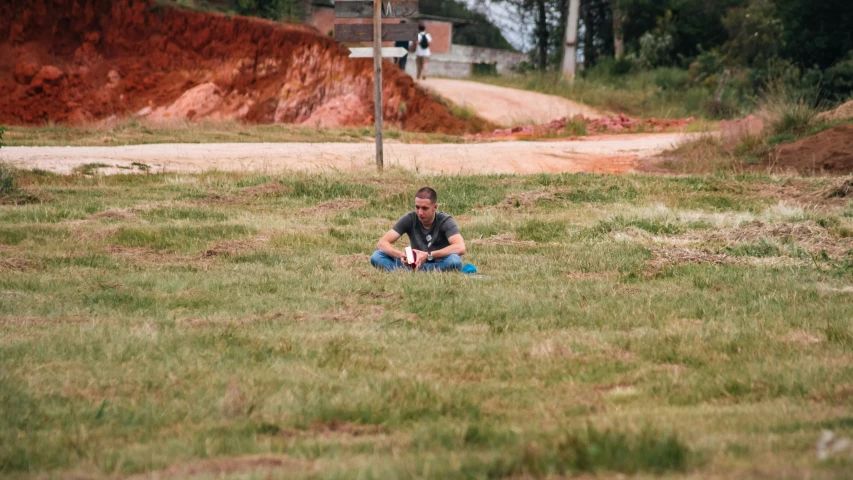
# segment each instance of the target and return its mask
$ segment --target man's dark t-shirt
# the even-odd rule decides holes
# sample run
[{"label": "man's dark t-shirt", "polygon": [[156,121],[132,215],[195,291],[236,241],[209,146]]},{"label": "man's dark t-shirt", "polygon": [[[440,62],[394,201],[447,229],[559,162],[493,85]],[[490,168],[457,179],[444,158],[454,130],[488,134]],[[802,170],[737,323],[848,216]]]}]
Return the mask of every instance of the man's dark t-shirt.
[{"label": "man's dark t-shirt", "polygon": [[448,238],[460,233],[458,226],[453,218],[448,214],[441,212],[436,212],[434,221],[430,228],[426,230],[418,218],[417,213],[413,211],[405,215],[394,225],[393,230],[401,235],[407,234],[412,248],[427,252],[431,252],[445,248],[450,245]]}]

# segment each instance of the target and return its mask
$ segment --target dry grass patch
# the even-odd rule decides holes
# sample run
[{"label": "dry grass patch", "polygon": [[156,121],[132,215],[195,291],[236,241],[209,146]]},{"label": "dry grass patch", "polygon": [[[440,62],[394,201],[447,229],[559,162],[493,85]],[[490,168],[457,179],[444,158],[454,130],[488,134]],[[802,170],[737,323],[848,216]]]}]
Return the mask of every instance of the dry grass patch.
[{"label": "dry grass patch", "polygon": [[69,324],[81,324],[90,322],[91,319],[80,316],[63,316],[51,317],[29,316],[0,316],[0,325],[28,326]]},{"label": "dry grass patch", "polygon": [[224,255],[234,255],[243,252],[255,249],[265,244],[269,241],[269,237],[266,235],[259,235],[252,239],[247,241],[234,240],[221,242],[217,244],[212,248],[205,251],[200,255],[203,257],[212,257]]},{"label": "dry grass patch", "polygon": [[853,238],[839,238],[833,235],[825,228],[811,221],[794,223],[784,222],[765,223],[758,221],[754,221],[735,229],[728,230],[703,232],[699,238],[703,241],[718,242],[728,246],[754,242],[764,239],[772,239],[791,243],[815,255],[824,252],[831,257],[835,258],[847,256],[853,249]]},{"label": "dry grass patch", "polygon": [[125,259],[140,267],[145,267],[154,266],[158,267],[167,266],[191,266],[206,269],[211,267],[209,260],[210,256],[202,255],[198,256],[194,255],[182,255],[153,250],[146,247],[128,247],[116,245],[111,245],[106,248],[109,254]]},{"label": "dry grass patch", "polygon": [[812,345],[822,343],[822,339],[803,330],[798,330],[796,331],[792,331],[788,333],[782,337],[782,341],[786,343],[804,345]]},{"label": "dry grass patch", "polygon": [[344,210],[348,210],[357,209],[367,205],[368,201],[361,199],[348,199],[338,199],[322,202],[313,207],[306,208],[301,210],[301,213],[310,214],[319,214],[337,212]]},{"label": "dry grass patch", "polygon": [[107,210],[93,215],[89,218],[97,220],[103,219],[118,220],[132,222],[136,222],[140,221],[139,217],[133,212],[127,209],[114,209],[112,210]]},{"label": "dry grass patch", "polygon": [[244,476],[254,474],[279,475],[285,472],[306,472],[313,469],[312,463],[282,455],[246,455],[248,456],[225,457],[179,463],[174,464],[163,470],[127,477],[130,480],[145,480],[180,479],[196,477],[209,478],[220,478],[226,476]]},{"label": "dry grass patch", "polygon": [[571,280],[598,280],[611,279],[617,276],[618,272],[614,271],[607,271],[603,272],[572,272],[566,275],[567,278]]},{"label": "dry grass patch", "polygon": [[38,268],[38,264],[30,260],[22,258],[0,258],[0,271],[7,270],[21,272]]},{"label": "dry grass patch", "polygon": [[557,192],[553,190],[546,190],[542,191],[518,192],[509,193],[505,196],[504,200],[499,203],[498,207],[509,208],[519,208],[523,207],[528,208],[534,206],[540,200],[549,200],[554,198],[554,196]]},{"label": "dry grass patch", "polygon": [[653,256],[653,258],[647,262],[647,273],[652,274],[656,273],[668,266],[684,264],[700,264],[721,265],[725,264],[738,263],[737,259],[728,255],[716,253],[706,249],[695,249],[672,247],[665,248],[650,246],[649,249]]},{"label": "dry grass patch", "polygon": [[468,243],[475,245],[493,245],[516,246],[524,246],[529,247],[536,246],[537,242],[530,240],[517,240],[515,233],[503,233],[486,238],[470,240]]},{"label": "dry grass patch", "polygon": [[292,190],[283,186],[278,182],[269,182],[262,184],[243,188],[239,191],[241,195],[251,197],[258,197],[277,196]]}]

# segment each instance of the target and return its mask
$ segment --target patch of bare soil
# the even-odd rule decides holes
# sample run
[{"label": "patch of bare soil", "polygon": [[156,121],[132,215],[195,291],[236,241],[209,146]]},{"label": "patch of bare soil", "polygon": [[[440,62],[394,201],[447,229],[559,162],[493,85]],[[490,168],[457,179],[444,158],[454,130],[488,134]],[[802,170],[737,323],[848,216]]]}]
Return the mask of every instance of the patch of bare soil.
[{"label": "patch of bare soil", "polygon": [[311,464],[282,455],[250,455],[248,456],[224,457],[173,464],[164,470],[128,477],[133,480],[160,479],[168,478],[215,477],[253,472],[292,471],[304,471],[311,468]]},{"label": "patch of bare soil", "polygon": [[795,331],[789,333],[782,338],[782,342],[788,343],[804,345],[810,345],[817,344],[822,342],[821,338],[818,337],[803,330]]},{"label": "patch of bare soil", "polygon": [[740,243],[749,243],[758,241],[762,239],[774,239],[782,241],[791,241],[799,247],[804,249],[813,254],[819,254],[824,251],[831,257],[844,257],[853,247],[853,239],[835,237],[825,228],[810,221],[793,223],[786,222],[766,223],[755,221],[732,230],[715,230],[701,233],[701,238],[706,241],[722,242],[728,245],[736,245]]},{"label": "patch of bare soil", "polygon": [[362,199],[336,199],[331,201],[322,202],[313,207],[302,209],[302,213],[314,213],[319,214],[360,208],[366,205],[368,202]]},{"label": "patch of bare soil", "polygon": [[266,236],[260,235],[248,241],[226,241],[219,243],[212,248],[202,253],[202,257],[211,257],[223,255],[233,255],[245,251],[254,249],[266,243],[270,239]]},{"label": "patch of bare soil", "polygon": [[853,178],[842,178],[829,182],[829,186],[821,186],[807,179],[789,178],[781,183],[763,183],[750,186],[747,191],[760,197],[789,202],[805,206],[824,205],[845,205],[848,197],[853,195]]},{"label": "patch of bare soil", "polygon": [[0,258],[0,271],[4,270],[8,270],[22,272],[34,269],[38,267],[36,263],[30,260],[21,258]]},{"label": "patch of bare soil", "polygon": [[618,273],[614,271],[608,271],[606,272],[573,272],[568,274],[566,277],[572,280],[599,280],[603,279],[614,278]]},{"label": "patch of bare soil", "polygon": [[255,197],[277,196],[285,192],[287,189],[277,182],[268,182],[268,183],[244,188],[240,190],[240,194],[244,196]]},{"label": "patch of bare soil", "polygon": [[320,321],[343,322],[368,321],[374,321],[382,318],[385,312],[385,307],[381,305],[370,305],[358,304],[350,301],[346,301],[339,309],[320,312],[304,313],[297,313],[293,315],[295,319],[301,321]]},{"label": "patch of bare soil", "polygon": [[505,233],[482,239],[472,239],[469,243],[477,245],[495,245],[518,246],[522,246],[531,247],[536,245],[536,241],[517,240],[515,233]]},{"label": "patch of bare soil", "polygon": [[0,325],[36,325],[59,324],[81,324],[90,321],[87,318],[74,316],[44,317],[32,316],[0,316]]},{"label": "patch of bare soil", "polygon": [[846,174],[853,173],[853,125],[840,125],[790,144],[781,145],[772,153],[771,165],[774,169],[782,171],[792,170],[802,174]]},{"label": "patch of bare soil", "polygon": [[131,211],[124,209],[115,209],[113,210],[108,210],[95,214],[90,217],[92,219],[113,219],[127,221],[139,221],[139,217]]},{"label": "patch of bare soil", "polygon": [[356,436],[379,435],[387,432],[381,425],[362,425],[349,422],[337,421],[333,421],[315,424],[310,427],[307,432],[314,436],[323,436],[344,435],[358,437]]},{"label": "patch of bare soil", "polygon": [[556,341],[549,339],[532,346],[530,350],[529,355],[534,358],[572,359],[578,357],[578,355],[574,353],[569,345],[566,345]]},{"label": "patch of bare soil", "polygon": [[338,255],[335,260],[335,265],[339,267],[344,267],[348,268],[361,266],[365,266],[369,265],[369,256],[365,254],[352,254],[348,255]]},{"label": "patch of bare soil", "polygon": [[209,192],[203,200],[198,200],[197,203],[206,204],[232,205],[246,203],[246,199],[241,196],[225,194],[221,194],[217,192]]},{"label": "patch of bare soil", "polygon": [[140,265],[163,266],[192,266],[204,268],[210,267],[210,262],[205,257],[180,255],[157,251],[148,248],[140,247],[127,247],[115,245],[109,245],[108,252],[112,255],[119,256]]},{"label": "patch of bare soil", "polygon": [[545,200],[552,199],[556,192],[551,190],[545,190],[541,191],[529,191],[512,193],[508,193],[499,205],[500,206],[506,208],[511,208],[530,207],[535,206],[536,202],[540,200]]},{"label": "patch of bare soil", "polygon": [[652,246],[648,247],[654,257],[647,262],[645,275],[655,275],[663,269],[668,266],[684,264],[709,264],[718,265],[734,263],[738,263],[738,259],[727,255],[713,252],[707,249],[696,249],[673,247],[663,247]]}]

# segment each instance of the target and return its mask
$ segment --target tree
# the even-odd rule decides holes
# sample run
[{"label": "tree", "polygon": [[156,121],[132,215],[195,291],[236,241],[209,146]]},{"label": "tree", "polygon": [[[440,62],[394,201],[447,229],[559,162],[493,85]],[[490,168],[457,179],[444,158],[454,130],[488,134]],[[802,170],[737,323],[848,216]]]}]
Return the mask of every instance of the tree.
[{"label": "tree", "polygon": [[779,55],[783,48],[783,26],[776,14],[776,6],[769,0],[752,0],[747,6],[729,9],[722,21],[728,35],[728,39],[725,43],[723,49],[729,63],[736,65],[764,67]]},{"label": "tree", "polygon": [[468,22],[454,24],[452,41],[457,44],[477,46],[507,50],[515,50],[498,28],[482,13],[470,9],[465,5],[455,0],[419,0],[419,11],[423,14],[464,20]]},{"label": "tree", "polygon": [[582,0],[580,10],[581,23],[583,28],[582,45],[584,60],[584,67],[589,68],[594,66],[601,57],[612,56],[614,51],[613,42],[614,38],[613,33],[612,6],[609,0]]},{"label": "tree", "polygon": [[853,51],[853,8],[849,0],[774,0],[778,14],[783,26],[784,46],[782,50],[783,55],[803,67],[817,66],[822,69],[828,68],[845,57],[849,52]]}]

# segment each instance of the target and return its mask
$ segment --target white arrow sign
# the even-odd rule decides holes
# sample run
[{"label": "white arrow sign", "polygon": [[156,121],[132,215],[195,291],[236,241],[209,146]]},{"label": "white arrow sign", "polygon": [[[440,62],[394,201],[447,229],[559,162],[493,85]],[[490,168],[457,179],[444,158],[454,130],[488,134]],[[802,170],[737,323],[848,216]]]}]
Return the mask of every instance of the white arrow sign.
[{"label": "white arrow sign", "polygon": [[[374,49],[371,47],[350,47],[351,55],[350,53],[349,58],[373,58]],[[381,57],[403,57],[408,53],[407,49],[402,47],[383,47],[381,50]]]}]

